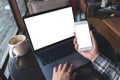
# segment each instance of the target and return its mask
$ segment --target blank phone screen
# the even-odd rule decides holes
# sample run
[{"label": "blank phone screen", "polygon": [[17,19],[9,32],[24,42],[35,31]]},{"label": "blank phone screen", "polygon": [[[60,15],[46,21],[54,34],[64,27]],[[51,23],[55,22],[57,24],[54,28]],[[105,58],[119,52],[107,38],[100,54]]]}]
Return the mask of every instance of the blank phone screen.
[{"label": "blank phone screen", "polygon": [[75,29],[77,40],[78,46],[79,44],[80,51],[83,51],[92,49],[92,44],[90,35],[89,30],[88,22],[86,21],[83,21],[75,23]]}]

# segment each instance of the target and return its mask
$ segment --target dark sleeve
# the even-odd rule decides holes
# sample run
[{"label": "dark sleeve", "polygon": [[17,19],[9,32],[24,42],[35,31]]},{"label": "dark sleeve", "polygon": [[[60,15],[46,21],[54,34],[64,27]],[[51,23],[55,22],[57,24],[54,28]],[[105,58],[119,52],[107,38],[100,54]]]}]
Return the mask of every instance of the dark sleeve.
[{"label": "dark sleeve", "polygon": [[110,80],[120,80],[120,66],[116,65],[109,60],[109,59],[102,55],[99,55],[93,63],[93,65],[94,69],[95,69],[101,73],[101,74],[105,74]]}]

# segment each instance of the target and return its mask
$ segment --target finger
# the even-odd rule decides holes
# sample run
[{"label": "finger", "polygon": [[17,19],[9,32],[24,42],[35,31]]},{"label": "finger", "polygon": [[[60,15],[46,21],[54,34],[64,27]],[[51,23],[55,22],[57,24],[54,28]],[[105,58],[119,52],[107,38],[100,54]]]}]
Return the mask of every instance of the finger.
[{"label": "finger", "polygon": [[73,33],[75,37],[76,35],[75,31],[74,33]]},{"label": "finger", "polygon": [[60,64],[58,67],[58,71],[61,71],[63,67],[63,64]]},{"label": "finger", "polygon": [[63,70],[62,68],[63,71],[67,71],[68,67],[68,62],[66,62],[63,66]]},{"label": "finger", "polygon": [[78,50],[78,45],[75,45],[74,47],[77,52]]},{"label": "finger", "polygon": [[75,45],[77,44],[77,40],[76,37],[74,37],[73,42],[74,46]]},{"label": "finger", "polygon": [[53,69],[53,73],[56,73],[58,69],[56,68],[58,67],[54,67]]},{"label": "finger", "polygon": [[70,73],[71,75],[73,68],[73,64],[71,64],[68,69],[68,73]]},{"label": "finger", "polygon": [[90,31],[90,35],[92,40],[93,47],[95,50],[96,46],[96,42],[92,31]]},{"label": "finger", "polygon": [[78,39],[74,38],[73,42],[75,50],[77,50],[78,52],[78,47],[77,40]]}]

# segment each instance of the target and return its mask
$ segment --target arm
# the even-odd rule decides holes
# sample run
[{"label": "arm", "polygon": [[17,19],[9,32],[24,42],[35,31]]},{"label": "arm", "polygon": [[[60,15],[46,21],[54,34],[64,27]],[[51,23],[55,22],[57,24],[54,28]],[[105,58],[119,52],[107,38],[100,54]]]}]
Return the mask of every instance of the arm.
[{"label": "arm", "polygon": [[111,80],[120,80],[120,70],[118,66],[117,66],[108,59],[99,53],[98,48],[97,50],[97,45],[92,32],[90,30],[90,33],[93,45],[93,49],[88,51],[80,52],[79,52],[78,48],[79,44],[78,46],[76,38],[74,38],[74,42],[75,48],[79,53],[88,59],[93,63],[93,67],[102,74],[104,74]]},{"label": "arm", "polygon": [[93,65],[94,69],[95,69],[102,74],[104,74],[111,80],[120,80],[120,67],[117,65],[116,65],[109,60],[109,59],[102,55],[100,55],[93,61]]}]

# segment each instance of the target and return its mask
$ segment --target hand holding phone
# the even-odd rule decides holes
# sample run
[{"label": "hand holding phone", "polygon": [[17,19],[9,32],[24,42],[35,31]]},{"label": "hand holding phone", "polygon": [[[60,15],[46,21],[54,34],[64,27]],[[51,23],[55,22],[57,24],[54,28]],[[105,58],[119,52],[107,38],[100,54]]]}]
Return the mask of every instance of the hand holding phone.
[{"label": "hand holding phone", "polygon": [[89,30],[88,22],[86,21],[81,21],[79,22],[75,22],[75,30],[76,34],[77,42],[79,46],[79,50],[81,51],[85,51],[93,49],[92,48],[92,43]]}]

